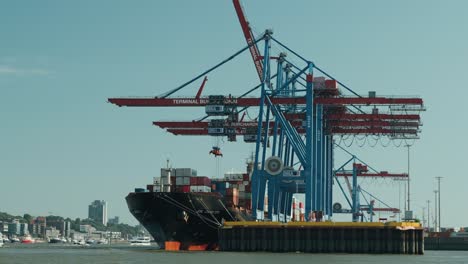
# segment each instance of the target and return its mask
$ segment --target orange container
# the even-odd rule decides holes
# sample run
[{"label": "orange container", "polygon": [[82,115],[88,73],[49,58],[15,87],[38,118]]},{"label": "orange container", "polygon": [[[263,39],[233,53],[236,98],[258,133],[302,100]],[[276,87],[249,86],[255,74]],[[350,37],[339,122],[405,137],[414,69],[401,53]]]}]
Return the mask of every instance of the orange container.
[{"label": "orange container", "polygon": [[200,244],[198,245],[189,245],[188,250],[191,251],[205,251],[208,245],[209,244]]},{"label": "orange container", "polygon": [[180,242],[174,241],[166,241],[165,244],[165,250],[168,251],[178,251],[180,248]]}]

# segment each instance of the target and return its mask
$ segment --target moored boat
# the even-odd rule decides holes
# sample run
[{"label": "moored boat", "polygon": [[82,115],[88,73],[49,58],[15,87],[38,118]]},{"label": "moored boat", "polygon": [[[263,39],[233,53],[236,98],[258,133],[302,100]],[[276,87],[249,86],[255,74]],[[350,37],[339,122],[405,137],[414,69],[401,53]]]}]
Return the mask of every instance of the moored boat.
[{"label": "moored boat", "polygon": [[30,244],[35,242],[35,240],[29,235],[24,236],[21,240],[21,243],[26,244]]},{"label": "moored boat", "polygon": [[150,246],[151,244],[151,242],[150,237],[144,236],[142,237],[136,237],[132,239],[129,241],[132,246]]}]

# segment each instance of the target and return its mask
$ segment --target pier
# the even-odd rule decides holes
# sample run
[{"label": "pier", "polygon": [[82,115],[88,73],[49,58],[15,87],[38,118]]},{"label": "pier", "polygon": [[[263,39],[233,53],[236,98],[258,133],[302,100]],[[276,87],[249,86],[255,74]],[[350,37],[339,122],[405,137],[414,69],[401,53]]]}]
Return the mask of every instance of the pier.
[{"label": "pier", "polygon": [[218,232],[220,251],[250,251],[283,252],[328,253],[359,253],[382,254],[424,254],[423,229],[419,223],[398,222],[382,223],[338,222],[292,222],[288,223],[270,222],[225,222]]}]

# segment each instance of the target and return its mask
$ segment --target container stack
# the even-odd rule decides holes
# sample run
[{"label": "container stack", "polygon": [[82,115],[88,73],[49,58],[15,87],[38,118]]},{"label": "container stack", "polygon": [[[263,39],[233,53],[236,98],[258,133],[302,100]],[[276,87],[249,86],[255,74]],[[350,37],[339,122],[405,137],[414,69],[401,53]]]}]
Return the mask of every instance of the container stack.
[{"label": "container stack", "polygon": [[249,174],[245,173],[239,173],[229,172],[231,173],[226,173],[222,179],[213,179],[211,182],[211,188],[213,192],[219,193],[225,197],[226,202],[228,206],[236,206],[242,209],[251,209],[251,191],[250,178]]},{"label": "container stack", "polygon": [[154,177],[153,180],[153,184],[149,184],[146,186],[146,190],[149,192],[161,192],[161,178],[159,177]]},{"label": "container stack", "polygon": [[203,176],[199,176],[195,177],[191,177],[190,180],[190,192],[211,192],[211,181],[209,177]]},{"label": "container stack", "polygon": [[198,193],[202,192],[206,193],[211,192],[217,192],[226,197],[228,201],[228,206],[237,206],[246,209],[251,209],[251,192],[250,175],[246,173],[226,173],[224,178],[211,180],[208,176],[198,176],[196,170],[189,168],[161,168],[161,177],[154,177],[153,184],[149,184],[146,189],[150,192],[181,192],[186,193],[191,192]]},{"label": "container stack", "polygon": [[238,206],[239,202],[239,196],[238,189],[236,188],[231,187],[226,189],[225,202],[228,207]]},{"label": "container stack", "polygon": [[250,178],[249,174],[245,173],[226,173],[224,179],[225,182],[229,183],[229,187],[238,189],[238,204],[235,204],[245,209],[250,209],[251,207],[251,189]]},{"label": "container stack", "polygon": [[196,177],[197,175],[197,171],[193,169],[189,168],[176,168],[175,171],[175,192],[182,192],[186,193],[191,191],[190,186],[191,188],[191,177]]}]

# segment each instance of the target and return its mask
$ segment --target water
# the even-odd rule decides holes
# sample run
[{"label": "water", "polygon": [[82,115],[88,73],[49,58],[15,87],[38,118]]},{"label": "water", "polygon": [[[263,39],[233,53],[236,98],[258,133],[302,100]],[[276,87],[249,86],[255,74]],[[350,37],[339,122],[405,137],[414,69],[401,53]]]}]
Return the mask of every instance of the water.
[{"label": "water", "polygon": [[87,247],[66,245],[56,245],[44,244],[26,245],[16,244],[0,248],[0,264],[47,263],[53,264],[74,263],[124,264],[143,263],[177,263],[186,264],[193,263],[216,264],[260,264],[264,263],[275,264],[309,263],[313,264],[332,263],[344,264],[357,263],[387,264],[392,263],[402,264],[425,263],[464,264],[468,263],[468,251],[426,251],[425,255],[419,256],[395,255],[333,254],[275,253],[244,253],[222,252],[167,252],[150,248],[137,248],[126,246],[91,246]]}]

